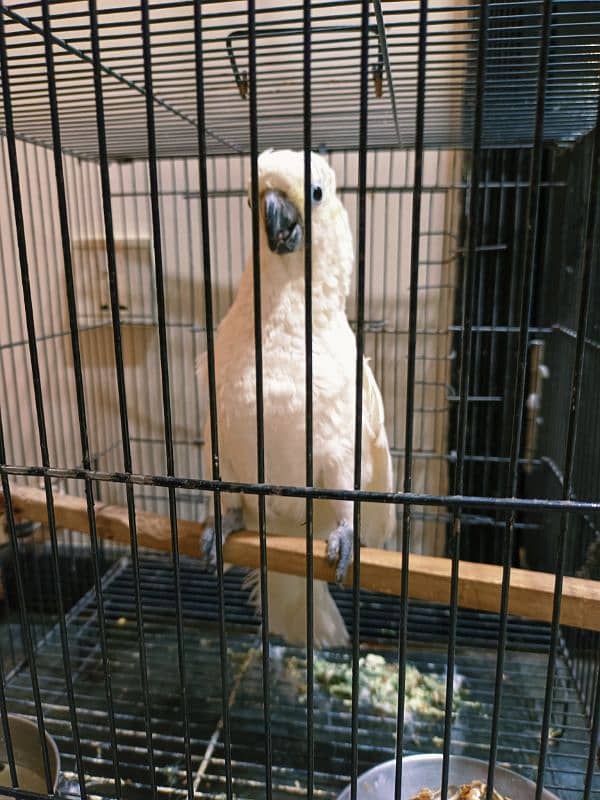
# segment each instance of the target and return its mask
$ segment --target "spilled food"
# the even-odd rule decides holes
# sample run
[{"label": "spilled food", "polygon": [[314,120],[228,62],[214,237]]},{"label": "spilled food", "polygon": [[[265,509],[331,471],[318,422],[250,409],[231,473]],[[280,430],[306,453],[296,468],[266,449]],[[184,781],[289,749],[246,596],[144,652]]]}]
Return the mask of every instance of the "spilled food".
[{"label": "spilled food", "polygon": [[[369,653],[359,659],[359,704],[369,707],[383,715],[396,715],[399,683],[398,663],[389,662],[381,655]],[[412,664],[407,664],[405,682],[405,713],[442,719],[445,710],[446,688],[445,677],[423,672]],[[314,660],[314,684],[332,697],[340,699],[345,705],[350,705],[352,698],[352,666],[349,660],[331,660],[316,656]],[[286,659],[286,668],[302,696],[306,694],[306,660],[294,656]],[[456,711],[467,702],[467,690],[460,686],[455,689],[453,697],[453,710]]]},{"label": "spilled food", "polygon": [[[452,794],[449,793],[448,800],[484,800],[487,793],[487,784],[480,780],[475,780],[470,783],[461,785],[460,788],[451,787]],[[440,800],[441,796],[441,789],[433,790],[426,787],[420,790],[417,794],[410,798],[410,800]],[[494,800],[510,800],[510,798],[502,795],[495,789],[493,789],[493,796]]]}]

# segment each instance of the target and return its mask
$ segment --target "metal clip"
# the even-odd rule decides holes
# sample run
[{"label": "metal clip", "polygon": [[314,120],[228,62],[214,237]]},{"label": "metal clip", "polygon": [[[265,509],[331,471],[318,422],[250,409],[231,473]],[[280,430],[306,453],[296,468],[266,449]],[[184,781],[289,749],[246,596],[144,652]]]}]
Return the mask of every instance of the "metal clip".
[{"label": "metal clip", "polygon": [[[249,81],[247,71],[243,71],[239,68],[234,47],[234,39],[248,39],[249,34],[247,28],[242,28],[230,32],[226,38],[225,44],[235,82],[241,97],[244,101],[249,95]],[[369,35],[377,38],[378,44],[378,50],[377,63],[372,67],[376,98],[381,98],[383,93],[384,57],[382,41],[376,25],[369,25]],[[302,28],[261,28],[256,31],[256,39],[263,38],[274,38],[280,36],[300,36],[304,33]],[[315,27],[314,33],[333,35],[342,32],[360,32],[360,26],[352,25],[331,26]]]},{"label": "metal clip", "polygon": [[374,65],[372,69],[373,75],[373,79],[375,95],[379,100],[383,95],[383,65],[379,63]]}]

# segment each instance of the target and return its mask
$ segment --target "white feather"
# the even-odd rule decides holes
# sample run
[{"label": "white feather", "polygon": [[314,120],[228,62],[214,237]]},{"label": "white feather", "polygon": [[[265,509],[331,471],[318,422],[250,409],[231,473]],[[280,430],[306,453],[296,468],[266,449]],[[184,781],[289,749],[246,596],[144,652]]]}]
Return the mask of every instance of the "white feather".
[{"label": "white feather", "polygon": [[[332,489],[353,488],[356,343],[344,310],[353,266],[353,245],[347,215],[335,192],[335,175],[323,158],[312,154],[312,180],[321,183],[324,201],[312,211],[313,257],[313,456],[315,485]],[[304,248],[280,257],[269,250],[261,218],[261,285],[265,454],[265,480],[276,484],[305,485],[305,393]],[[253,267],[251,258],[243,274],[236,298],[219,327],[215,347],[221,478],[225,480],[254,483],[257,479],[256,398],[253,302]],[[365,360],[363,388],[362,487],[369,490],[392,491],[392,473],[381,394],[369,366]],[[305,579],[269,573],[269,629],[293,643],[305,643]],[[286,193],[299,210],[303,210],[303,154],[286,151],[263,152],[259,160],[260,191],[278,189]],[[349,635],[325,583],[315,582],[315,643],[319,646],[345,645]],[[266,516],[268,533],[296,536],[305,536],[306,502],[300,498],[266,496]],[[361,542],[380,547],[393,529],[394,507],[386,504],[362,504]],[[353,503],[346,501],[318,500],[314,504],[314,536],[325,539],[343,519],[352,524]],[[258,528],[258,499],[252,495],[224,495],[225,509],[241,504],[246,528]],[[209,427],[205,426],[205,464],[210,464]]]}]

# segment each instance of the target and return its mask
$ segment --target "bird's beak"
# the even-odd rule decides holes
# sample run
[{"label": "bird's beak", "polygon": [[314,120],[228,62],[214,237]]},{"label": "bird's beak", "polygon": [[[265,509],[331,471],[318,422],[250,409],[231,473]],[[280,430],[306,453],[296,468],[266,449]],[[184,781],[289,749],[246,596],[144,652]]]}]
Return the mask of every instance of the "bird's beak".
[{"label": "bird's beak", "polygon": [[268,190],[264,196],[264,208],[266,233],[270,250],[279,254],[292,253],[300,247],[302,240],[302,228],[298,212],[294,204],[281,192],[274,190]]}]

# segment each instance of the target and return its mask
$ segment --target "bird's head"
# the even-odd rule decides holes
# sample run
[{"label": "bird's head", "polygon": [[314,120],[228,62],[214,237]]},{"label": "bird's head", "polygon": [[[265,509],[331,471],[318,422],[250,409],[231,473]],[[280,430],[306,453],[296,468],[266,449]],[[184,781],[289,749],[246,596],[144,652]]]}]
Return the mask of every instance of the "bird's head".
[{"label": "bird's head", "polygon": [[[287,150],[269,150],[262,153],[258,160],[260,232],[265,235],[263,241],[271,252],[286,258],[291,254],[303,251],[305,234],[304,165],[304,153]],[[336,193],[335,173],[324,158],[312,152],[311,157],[311,182],[312,232],[313,247],[327,245],[338,246],[352,240],[346,212]],[[251,205],[251,187],[248,197]]]}]

